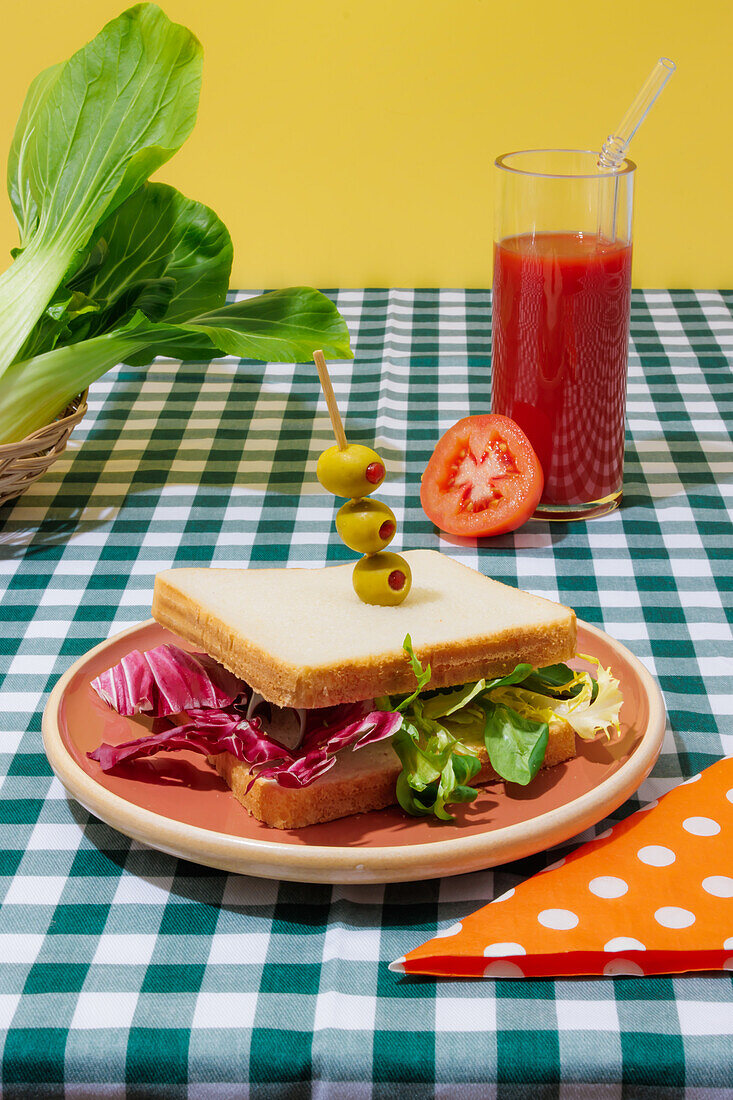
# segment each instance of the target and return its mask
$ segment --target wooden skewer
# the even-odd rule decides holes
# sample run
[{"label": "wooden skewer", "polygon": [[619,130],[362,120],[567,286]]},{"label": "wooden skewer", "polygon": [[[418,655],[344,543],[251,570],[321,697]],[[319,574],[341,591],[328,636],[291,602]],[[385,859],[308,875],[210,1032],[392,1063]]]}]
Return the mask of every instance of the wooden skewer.
[{"label": "wooden skewer", "polygon": [[316,350],[313,354],[323,392],[325,397],[334,433],[339,450],[344,450],[347,446],[347,441],[339,409],[336,400],[325,359],[322,350]]}]

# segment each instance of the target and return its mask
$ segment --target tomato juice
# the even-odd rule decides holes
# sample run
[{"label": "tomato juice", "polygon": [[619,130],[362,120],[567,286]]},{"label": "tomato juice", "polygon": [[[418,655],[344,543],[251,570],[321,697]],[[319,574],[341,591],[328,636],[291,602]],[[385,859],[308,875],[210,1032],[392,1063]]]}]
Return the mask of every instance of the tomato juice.
[{"label": "tomato juice", "polygon": [[492,320],[492,412],[512,418],[529,437],[545,473],[541,504],[567,506],[587,504],[620,494],[622,484],[626,382],[631,286],[631,243],[607,241],[592,233],[549,232],[508,237],[495,244]]}]

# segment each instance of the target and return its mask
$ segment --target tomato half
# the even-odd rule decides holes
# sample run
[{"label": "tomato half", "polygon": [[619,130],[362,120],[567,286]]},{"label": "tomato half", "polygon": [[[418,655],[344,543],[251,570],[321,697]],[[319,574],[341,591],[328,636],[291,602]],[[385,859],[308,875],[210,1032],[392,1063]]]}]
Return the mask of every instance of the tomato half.
[{"label": "tomato half", "polygon": [[440,439],[422,477],[421,504],[426,514],[441,530],[452,534],[471,537],[496,535],[516,529],[532,515],[542,495],[544,479],[539,461],[526,435],[514,421],[497,413],[464,418],[451,427]]}]

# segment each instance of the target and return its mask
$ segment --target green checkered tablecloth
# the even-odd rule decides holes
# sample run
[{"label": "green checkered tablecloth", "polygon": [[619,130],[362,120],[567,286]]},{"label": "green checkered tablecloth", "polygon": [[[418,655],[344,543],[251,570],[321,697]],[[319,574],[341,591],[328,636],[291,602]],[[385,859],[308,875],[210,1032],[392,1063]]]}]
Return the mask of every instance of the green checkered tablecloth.
[{"label": "green checkered tablecloth", "polygon": [[[733,976],[729,973],[668,978],[498,982],[407,980],[388,971],[387,963],[558,857],[558,850],[484,873],[404,885],[329,888],[237,877],[189,864],[131,842],[68,800],[42,754],[41,711],[56,678],[90,646],[148,615],[155,572],[173,565],[321,564],[347,558],[334,530],[334,501],[315,484],[315,460],[331,437],[327,415],[312,367],[222,360],[211,364],[157,363],[148,370],[117,368],[91,389],[88,415],[62,458],[22,499],[0,509],[0,1033],[2,1096],[260,1098],[515,1100],[613,1100],[733,1098]],[[404,547],[433,546],[512,584],[561,600],[629,646],[661,682],[671,717],[663,751],[652,775],[617,818],[733,750],[732,316],[733,293],[638,291],[633,299],[625,494],[621,511],[590,523],[550,525],[537,521],[479,548],[440,541],[418,506],[419,476],[440,433],[463,414],[488,410],[490,297],[483,291],[361,290],[333,293],[350,326],[357,360],[332,366],[349,438],[377,444],[392,472],[380,494],[396,512]]]}]

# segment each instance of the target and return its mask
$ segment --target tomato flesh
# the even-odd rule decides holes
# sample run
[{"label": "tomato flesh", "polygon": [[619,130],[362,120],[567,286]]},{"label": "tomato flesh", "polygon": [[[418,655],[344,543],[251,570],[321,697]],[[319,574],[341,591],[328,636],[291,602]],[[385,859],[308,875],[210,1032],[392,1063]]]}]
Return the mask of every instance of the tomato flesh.
[{"label": "tomato flesh", "polygon": [[497,413],[464,418],[447,431],[438,443],[422,477],[421,502],[426,515],[442,530],[451,534],[480,537],[499,534],[516,529],[532,515],[541,498],[544,480],[540,463],[528,439],[514,421]]}]

